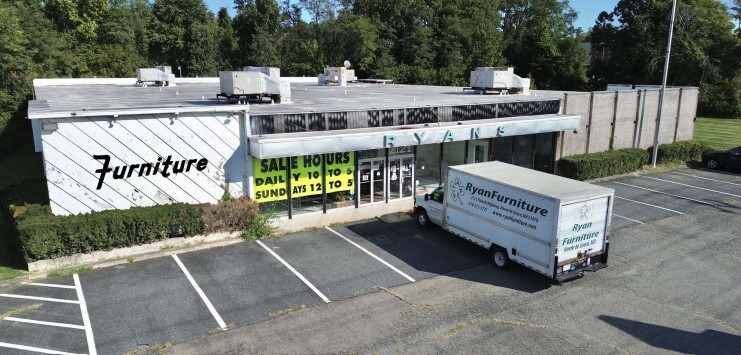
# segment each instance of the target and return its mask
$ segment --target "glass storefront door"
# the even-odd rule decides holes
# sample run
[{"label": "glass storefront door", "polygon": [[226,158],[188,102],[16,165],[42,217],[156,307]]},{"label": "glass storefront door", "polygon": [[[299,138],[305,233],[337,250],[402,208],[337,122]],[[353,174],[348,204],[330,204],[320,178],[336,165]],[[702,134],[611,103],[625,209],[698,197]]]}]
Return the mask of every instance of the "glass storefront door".
[{"label": "glass storefront door", "polygon": [[389,189],[388,191],[390,200],[403,198],[413,196],[414,190],[414,155],[389,156],[388,173]]},{"label": "glass storefront door", "polygon": [[358,201],[360,205],[385,202],[386,181],[385,176],[385,158],[373,158],[369,159],[363,159],[358,161],[358,174],[357,178],[358,184]]}]

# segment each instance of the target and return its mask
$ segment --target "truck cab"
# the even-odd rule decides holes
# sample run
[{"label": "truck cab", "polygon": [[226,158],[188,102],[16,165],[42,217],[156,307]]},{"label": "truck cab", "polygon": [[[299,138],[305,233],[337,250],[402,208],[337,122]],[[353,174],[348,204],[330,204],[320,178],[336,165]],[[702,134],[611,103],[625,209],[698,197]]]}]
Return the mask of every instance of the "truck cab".
[{"label": "truck cab", "polygon": [[432,223],[439,225],[442,225],[443,208],[443,203],[445,194],[445,190],[442,185],[431,192],[415,196],[415,204],[414,211],[416,215],[418,224],[423,227],[428,227]]}]

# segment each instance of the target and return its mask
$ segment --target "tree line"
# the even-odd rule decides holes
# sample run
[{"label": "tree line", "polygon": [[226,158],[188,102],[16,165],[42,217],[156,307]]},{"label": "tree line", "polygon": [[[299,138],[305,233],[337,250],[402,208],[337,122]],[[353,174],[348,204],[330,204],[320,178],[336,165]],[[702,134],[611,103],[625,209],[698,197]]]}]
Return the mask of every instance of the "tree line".
[{"label": "tree line", "polygon": [[[467,86],[470,69],[480,66],[513,66],[518,75],[530,78],[537,89],[572,90],[602,90],[607,83],[660,84],[671,0],[621,0],[616,7],[600,14],[590,32],[583,33],[573,25],[577,15],[566,0],[234,0],[235,17],[225,7],[212,14],[201,0],[4,0],[0,5],[0,144],[0,150],[12,148],[25,127],[25,108],[34,78],[75,77],[134,77],[136,68],[170,64],[176,76],[216,76],[219,70],[235,70],[247,65],[280,67],[283,76],[316,76],[325,66],[339,66],[349,59],[358,77],[394,79],[397,83]],[[680,0],[668,84],[700,86],[700,114],[741,118],[741,34],[733,21],[740,21],[741,0],[735,0],[731,10],[717,0]],[[590,42],[593,54],[589,55],[583,43]]]}]

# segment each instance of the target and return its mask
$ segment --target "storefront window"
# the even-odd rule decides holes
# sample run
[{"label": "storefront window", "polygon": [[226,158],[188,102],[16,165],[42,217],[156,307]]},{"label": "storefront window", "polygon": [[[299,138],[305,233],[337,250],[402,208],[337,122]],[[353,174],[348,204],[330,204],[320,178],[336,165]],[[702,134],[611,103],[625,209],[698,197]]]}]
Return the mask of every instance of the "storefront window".
[{"label": "storefront window", "polygon": [[553,173],[554,151],[554,133],[543,133],[535,135],[534,152],[534,169],[537,170],[549,173]]},{"label": "storefront window", "polygon": [[281,201],[265,202],[257,204],[261,213],[266,214],[270,214],[275,213],[275,217],[283,217],[288,216],[289,207],[287,203],[287,200]]},{"label": "storefront window", "polygon": [[533,168],[533,155],[534,139],[534,135],[524,135],[520,136],[514,136],[513,153],[513,157],[512,164],[531,169]]},{"label": "storefront window", "polygon": [[457,141],[453,142],[443,143],[443,152],[441,173],[443,177],[447,175],[447,167],[451,166],[464,164],[465,160],[465,151],[466,141]]},{"label": "storefront window", "polygon": [[420,183],[417,184],[418,190],[424,191],[425,189],[437,187],[441,181],[440,168],[440,145],[436,144],[418,145],[417,149],[415,165],[415,170],[416,180]]},{"label": "storefront window", "polygon": [[499,138],[494,138],[492,144],[492,155],[491,160],[499,161],[507,163],[512,163],[512,156],[513,146],[512,148],[513,141],[513,137],[501,137]]},{"label": "storefront window", "polygon": [[354,188],[354,153],[350,152],[319,155],[321,154],[287,158],[262,159],[253,159],[253,188],[255,200],[260,206],[261,211],[274,211],[282,215],[287,214],[290,195],[291,214],[297,214],[316,212],[322,212],[324,208],[324,196],[325,190],[327,195],[327,208],[334,208],[352,206],[352,196],[351,192]]},{"label": "storefront window", "polygon": [[327,197],[327,209],[332,209],[346,207],[354,207],[355,193],[355,168],[354,153],[350,152],[345,153],[325,154],[325,174]]},{"label": "storefront window", "polygon": [[357,154],[358,159],[377,158],[384,158],[385,156],[385,149],[374,149],[376,150],[372,150],[358,151]]}]

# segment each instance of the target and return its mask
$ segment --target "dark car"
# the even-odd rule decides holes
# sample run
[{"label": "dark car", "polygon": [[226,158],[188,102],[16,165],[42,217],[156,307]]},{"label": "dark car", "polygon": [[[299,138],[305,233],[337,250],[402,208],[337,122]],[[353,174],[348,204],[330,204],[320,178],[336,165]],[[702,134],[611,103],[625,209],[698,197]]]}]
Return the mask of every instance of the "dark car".
[{"label": "dark car", "polygon": [[703,165],[710,169],[725,168],[734,168],[741,169],[741,146],[724,151],[712,151],[704,153],[702,159]]}]

